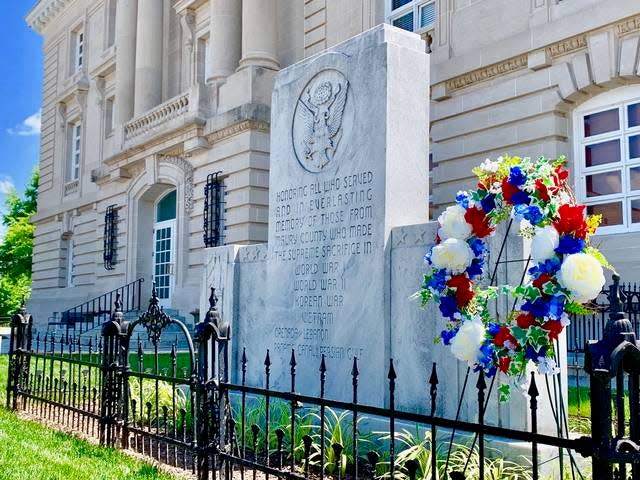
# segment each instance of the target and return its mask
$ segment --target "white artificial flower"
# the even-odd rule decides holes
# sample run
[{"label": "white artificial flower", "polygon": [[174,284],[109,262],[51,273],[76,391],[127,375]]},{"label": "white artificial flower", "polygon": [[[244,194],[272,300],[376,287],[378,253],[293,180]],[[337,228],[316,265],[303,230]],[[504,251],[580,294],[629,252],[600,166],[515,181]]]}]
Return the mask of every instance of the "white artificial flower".
[{"label": "white artificial flower", "polygon": [[472,231],[471,225],[466,221],[464,217],[466,210],[459,205],[449,206],[439,217],[438,221],[441,227],[439,233],[442,240],[452,238],[461,240],[465,240],[471,235]]},{"label": "white artificial flower", "polygon": [[454,274],[460,273],[464,272],[471,263],[474,257],[473,252],[466,241],[453,238],[450,238],[432,248],[431,260],[434,267],[447,270]]},{"label": "white artificial flower", "polygon": [[558,276],[561,285],[569,290],[574,300],[580,303],[585,303],[597,297],[605,283],[603,268],[596,258],[586,253],[576,253],[565,257],[560,269]]},{"label": "white artificial flower", "polygon": [[490,173],[496,173],[499,167],[499,162],[501,162],[502,158],[503,157],[499,157],[496,162],[494,162],[487,158],[480,166],[480,169],[485,172]]},{"label": "white artificial flower", "polygon": [[560,320],[562,326],[566,328],[568,326],[571,324],[569,315],[565,312],[564,311],[561,315]]},{"label": "white artificial flower", "polygon": [[558,368],[556,363],[554,359],[547,357],[541,356],[537,358],[538,364],[538,372],[541,374],[551,375],[559,373],[560,369]]},{"label": "white artificial flower", "polygon": [[472,320],[468,320],[463,323],[455,337],[451,341],[451,352],[458,360],[466,362],[471,366],[477,363],[479,356],[481,347],[485,339],[485,328],[478,316]]},{"label": "white artificial flower", "polygon": [[536,233],[531,244],[531,258],[537,263],[541,263],[555,255],[555,250],[558,246],[559,242],[559,235],[556,229],[552,224],[545,227],[536,229]]}]

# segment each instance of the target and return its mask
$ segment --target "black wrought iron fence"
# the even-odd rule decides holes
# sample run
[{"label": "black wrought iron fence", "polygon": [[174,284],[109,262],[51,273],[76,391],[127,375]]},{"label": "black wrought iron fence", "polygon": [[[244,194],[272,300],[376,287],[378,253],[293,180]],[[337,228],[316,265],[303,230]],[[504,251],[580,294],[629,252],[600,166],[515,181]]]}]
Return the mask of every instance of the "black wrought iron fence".
[{"label": "black wrought iron fence", "polygon": [[[491,387],[482,372],[468,375],[467,394],[474,396],[478,413],[476,422],[445,417],[438,409],[438,367],[434,364],[424,376],[425,392],[425,414],[396,408],[397,374],[391,359],[386,375],[386,406],[362,404],[358,395],[361,382],[357,357],[353,359],[351,370],[352,401],[337,401],[326,397],[326,388],[335,378],[323,356],[316,372],[298,371],[295,351],[291,351],[288,374],[290,389],[273,389],[274,366],[267,350],[260,386],[248,384],[246,375],[250,360],[243,351],[236,383],[231,382],[229,358],[230,330],[218,315],[214,293],[206,316],[196,327],[195,344],[185,326],[162,311],[154,288],[148,310],[131,324],[125,320],[119,300],[99,339],[32,337],[32,317],[23,309],[13,317],[7,404],[11,409],[31,411],[43,420],[97,437],[105,445],[133,449],[155,460],[190,471],[200,479],[273,477],[293,479],[314,478],[466,479],[502,478],[505,468],[525,479],[544,478],[542,453],[552,450],[574,478],[588,478],[577,458],[593,457],[594,479],[603,480],[640,478],[640,349],[631,324],[624,316],[617,278],[609,293],[610,313],[601,340],[587,345],[586,371],[591,381],[593,434],[572,438],[538,432],[540,391],[533,375],[528,390],[528,431],[488,424],[485,417]],[[527,455],[505,461],[503,453],[492,449],[490,439],[527,445]],[[185,335],[187,348],[179,352],[177,339],[166,352],[159,349],[160,340],[171,324]],[[298,392],[297,381],[300,375],[317,377],[316,391]],[[564,422],[562,407],[552,412],[558,424]],[[463,445],[453,441],[460,432],[465,432]]]},{"label": "black wrought iron fence", "polygon": [[[585,350],[585,346],[589,340],[598,339],[602,338],[604,334],[605,326],[609,317],[610,309],[607,290],[603,290],[600,294],[592,303],[593,312],[587,314],[571,316],[571,323],[567,328],[567,349],[569,353],[583,354]],[[635,283],[625,283],[621,285],[622,308],[633,327],[636,336],[640,339],[640,287]]]}]

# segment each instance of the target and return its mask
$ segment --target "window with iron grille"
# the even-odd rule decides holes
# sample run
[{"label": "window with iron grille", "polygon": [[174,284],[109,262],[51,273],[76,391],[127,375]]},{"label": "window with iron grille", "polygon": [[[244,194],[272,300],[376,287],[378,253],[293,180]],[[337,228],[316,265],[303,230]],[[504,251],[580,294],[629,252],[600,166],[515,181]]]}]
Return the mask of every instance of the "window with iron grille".
[{"label": "window with iron grille", "polygon": [[224,244],[224,194],[224,183],[221,177],[221,171],[208,175],[204,191],[205,202],[204,209],[204,242],[206,247],[212,247],[219,246]]},{"label": "window with iron grille", "polygon": [[117,209],[115,205],[109,205],[105,213],[104,235],[103,240],[103,254],[104,266],[106,270],[113,270],[116,264],[117,220]]}]

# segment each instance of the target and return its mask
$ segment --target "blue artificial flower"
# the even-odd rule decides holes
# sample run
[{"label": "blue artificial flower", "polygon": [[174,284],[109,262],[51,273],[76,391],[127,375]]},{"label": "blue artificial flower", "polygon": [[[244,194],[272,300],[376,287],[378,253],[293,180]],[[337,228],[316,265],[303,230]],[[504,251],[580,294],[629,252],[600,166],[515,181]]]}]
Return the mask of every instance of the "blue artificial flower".
[{"label": "blue artificial flower", "polygon": [[493,364],[493,360],[495,349],[493,344],[487,339],[480,348],[479,353],[478,359],[479,363],[484,367],[482,368],[487,368]]},{"label": "blue artificial flower", "polygon": [[444,345],[450,345],[451,341],[456,335],[459,331],[457,329],[449,330],[446,329],[441,332],[441,337],[443,341]]},{"label": "blue artificial flower", "polygon": [[532,313],[536,318],[539,318],[548,316],[550,307],[548,301],[540,297],[534,301],[528,300],[522,305],[521,309],[528,312]]},{"label": "blue artificial flower", "polygon": [[468,209],[469,205],[469,196],[467,192],[463,192],[461,191],[457,193],[456,198],[456,202],[462,207],[466,209]]},{"label": "blue artificial flower", "polygon": [[540,209],[536,206],[532,206],[525,204],[519,204],[514,207],[515,216],[519,218],[523,218],[530,222],[532,225],[536,225],[542,221],[544,217]]},{"label": "blue artificial flower", "polygon": [[453,318],[454,314],[458,312],[457,301],[454,296],[444,296],[440,298],[440,303],[439,308],[443,317],[448,318]]},{"label": "blue artificial flower", "polygon": [[540,263],[530,268],[528,272],[535,280],[544,273],[546,273],[552,276],[555,275],[560,268],[561,264],[560,259],[556,256],[552,257],[552,258],[545,260],[545,262]]},{"label": "blue artificial flower", "polygon": [[489,378],[491,378],[495,375],[497,371],[497,368],[494,364],[490,369],[485,371],[485,375]]},{"label": "blue artificial flower", "polygon": [[495,207],[496,206],[495,199],[495,195],[491,193],[490,193],[484,197],[480,202],[482,209],[487,213],[491,212]]},{"label": "blue artificial flower", "polygon": [[515,186],[520,186],[525,183],[527,179],[526,175],[522,172],[521,168],[517,166],[513,166],[510,170],[509,179],[508,178],[509,183]]},{"label": "blue artificial flower", "polygon": [[480,259],[474,259],[469,267],[467,267],[466,272],[470,279],[472,279],[483,274],[483,266],[484,262]]},{"label": "blue artificial flower", "polygon": [[560,319],[564,311],[564,305],[565,297],[561,295],[556,295],[551,298],[549,302],[549,317],[556,319]]},{"label": "blue artificial flower", "polygon": [[525,357],[528,359],[536,361],[538,357],[542,357],[546,356],[546,352],[547,348],[546,346],[542,346],[537,352],[531,345],[527,345],[527,347],[525,351]]},{"label": "blue artificial flower", "polygon": [[437,291],[441,291],[445,288],[446,284],[446,269],[441,269],[436,271],[432,275],[430,279],[427,283],[427,287],[432,288]]},{"label": "blue artificial flower", "polygon": [[431,265],[432,263],[431,256],[432,258],[432,251],[433,247],[432,247],[430,248],[429,248],[424,257],[424,260],[426,264]]},{"label": "blue artificial flower", "polygon": [[488,326],[488,330],[489,334],[495,337],[499,331],[501,327],[502,326],[498,323],[489,323]]},{"label": "blue artificial flower", "polygon": [[563,254],[569,254],[578,253],[582,251],[584,247],[585,243],[583,239],[577,238],[571,235],[564,235],[560,237],[558,247],[554,250],[558,253]]},{"label": "blue artificial flower", "polygon": [[519,191],[514,193],[511,197],[511,202],[514,204],[529,204],[531,200],[529,194],[523,191]]},{"label": "blue artificial flower", "polygon": [[478,238],[475,238],[469,245],[473,252],[476,257],[481,257],[486,253],[487,249],[486,245],[484,241]]}]

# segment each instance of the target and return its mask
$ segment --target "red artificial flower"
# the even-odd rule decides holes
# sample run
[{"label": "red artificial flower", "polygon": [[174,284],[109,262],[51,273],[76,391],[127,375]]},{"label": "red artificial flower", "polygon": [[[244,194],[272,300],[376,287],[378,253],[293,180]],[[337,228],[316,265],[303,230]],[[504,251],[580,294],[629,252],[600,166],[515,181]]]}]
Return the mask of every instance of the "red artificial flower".
[{"label": "red artificial flower", "polygon": [[501,372],[506,373],[507,373],[510,365],[511,360],[510,357],[500,357],[499,360],[498,368]]},{"label": "red artificial flower", "polygon": [[519,188],[509,183],[508,178],[509,177],[505,177],[502,181],[502,191],[504,199],[507,203],[512,204],[512,196],[521,190]]},{"label": "red artificial flower", "polygon": [[546,202],[550,201],[550,197],[549,192],[547,186],[543,183],[542,179],[539,179],[535,180],[535,187],[536,191],[539,195],[540,199],[544,202]]},{"label": "red artificial flower", "polygon": [[559,219],[554,222],[554,225],[559,234],[572,234],[577,238],[585,239],[587,229],[585,215],[585,205],[574,205],[564,204],[559,207],[558,211]]},{"label": "red artificial flower", "polygon": [[457,274],[459,275],[452,276],[452,278],[447,281],[447,286],[450,288],[455,288],[456,292],[455,294],[458,308],[464,308],[471,300],[475,294],[472,289],[472,284],[469,278],[464,274]]},{"label": "red artificial flower", "polygon": [[523,329],[527,329],[532,326],[535,325],[536,321],[535,316],[531,313],[521,313],[516,319],[517,326]]},{"label": "red artificial flower", "polygon": [[560,187],[562,183],[566,181],[567,180],[569,176],[569,172],[561,165],[560,165],[556,167],[554,174],[554,182],[557,187]]},{"label": "red artificial flower", "polygon": [[483,238],[492,233],[493,228],[491,228],[489,223],[489,219],[482,209],[478,207],[474,206],[475,207],[468,208],[465,213],[465,220],[471,225],[474,235],[479,238]]},{"label": "red artificial flower", "polygon": [[509,327],[503,325],[495,336],[493,341],[495,345],[501,347],[505,346],[505,342],[510,342],[514,346],[518,345],[517,341],[511,333]]},{"label": "red artificial flower", "polygon": [[563,328],[562,323],[557,320],[549,320],[543,324],[542,328],[549,331],[549,336],[550,340],[554,340],[558,338],[558,335],[562,332]]},{"label": "red artificial flower", "polygon": [[554,278],[549,274],[545,272],[541,274],[538,278],[533,281],[532,284],[535,288],[542,289],[544,285],[544,284],[550,281],[554,282]]}]

